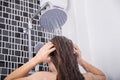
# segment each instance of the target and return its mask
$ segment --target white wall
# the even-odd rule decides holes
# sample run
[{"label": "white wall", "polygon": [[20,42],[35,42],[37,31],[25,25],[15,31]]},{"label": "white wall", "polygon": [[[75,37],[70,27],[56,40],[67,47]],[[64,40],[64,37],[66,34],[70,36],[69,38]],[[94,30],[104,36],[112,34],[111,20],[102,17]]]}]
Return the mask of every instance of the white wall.
[{"label": "white wall", "polygon": [[79,46],[83,53],[83,55],[86,59],[87,60],[94,65],[104,71],[107,77],[107,80],[120,80],[120,76],[119,78],[120,72],[120,48],[119,50],[120,46],[120,1],[118,0],[78,0],[70,0],[72,1],[70,11],[68,12],[69,14],[69,18],[67,22],[63,27],[63,35],[67,36],[72,39],[75,43],[79,44]]},{"label": "white wall", "polygon": [[108,78],[108,80],[120,80],[120,62],[119,64],[120,56],[120,38],[120,6],[119,7],[120,2],[117,0],[98,0],[100,1],[94,0],[86,0],[85,4],[86,8],[86,12],[88,27],[89,37],[92,60],[95,64],[97,66],[101,68],[104,70]]}]

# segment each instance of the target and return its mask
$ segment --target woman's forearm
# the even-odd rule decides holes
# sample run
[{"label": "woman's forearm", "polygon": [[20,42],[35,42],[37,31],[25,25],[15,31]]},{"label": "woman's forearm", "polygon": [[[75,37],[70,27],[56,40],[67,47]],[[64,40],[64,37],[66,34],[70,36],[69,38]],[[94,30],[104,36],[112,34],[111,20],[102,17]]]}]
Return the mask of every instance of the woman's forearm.
[{"label": "woman's forearm", "polygon": [[105,74],[100,70],[87,62],[85,60],[81,59],[82,60],[78,60],[79,63],[86,71],[94,74],[97,75],[105,76]]},{"label": "woman's forearm", "polygon": [[50,42],[49,42],[45,44],[38,52],[35,56],[35,57],[30,60],[19,68],[17,69],[5,78],[4,80],[12,80],[25,77],[28,73],[29,71],[33,69],[36,65],[41,63],[47,61],[47,60],[49,56],[48,55],[55,50],[55,49],[54,45]]},{"label": "woman's forearm", "polygon": [[34,58],[33,58],[26,63],[17,69],[7,76],[4,80],[11,80],[19,78],[24,77],[27,75],[30,70],[31,70],[38,64]]}]

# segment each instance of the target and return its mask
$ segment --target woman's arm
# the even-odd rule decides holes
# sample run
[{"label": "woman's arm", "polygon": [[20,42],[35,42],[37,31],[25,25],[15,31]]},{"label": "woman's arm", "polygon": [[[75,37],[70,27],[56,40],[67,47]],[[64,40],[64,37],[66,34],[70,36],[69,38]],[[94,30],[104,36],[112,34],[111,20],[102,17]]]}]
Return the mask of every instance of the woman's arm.
[{"label": "woman's arm", "polygon": [[90,80],[90,78],[93,80],[106,80],[105,74],[100,70],[94,66],[90,64],[86,61],[84,59],[83,60],[81,56],[81,52],[76,44],[75,46],[74,44],[74,50],[78,57],[78,63],[85,69],[87,73],[84,75],[87,79],[85,80]]},{"label": "woman's arm", "polygon": [[14,71],[4,79],[7,80],[12,80],[18,78],[25,77],[28,73],[28,72],[34,68],[37,64],[36,60],[33,58],[26,63]]},{"label": "woman's arm", "polygon": [[46,62],[47,58],[48,60],[48,55],[56,49],[54,48],[52,43],[50,42],[49,42],[45,44],[38,52],[35,57],[30,60],[26,63],[17,69],[7,76],[4,80],[12,80],[16,79],[21,78],[20,80],[22,80],[22,78],[26,76],[30,70],[31,70],[38,64],[43,63],[41,62]]},{"label": "woman's arm", "polygon": [[84,74],[85,78],[88,78],[85,80],[92,80],[90,79],[95,80],[106,80],[105,74],[100,70],[86,61],[82,59],[81,60],[77,62],[85,69],[87,73]]},{"label": "woman's arm", "polygon": [[85,72],[90,72],[96,75],[98,75],[105,76],[103,72],[89,63],[86,61],[82,59],[79,61],[77,62],[87,71]]}]

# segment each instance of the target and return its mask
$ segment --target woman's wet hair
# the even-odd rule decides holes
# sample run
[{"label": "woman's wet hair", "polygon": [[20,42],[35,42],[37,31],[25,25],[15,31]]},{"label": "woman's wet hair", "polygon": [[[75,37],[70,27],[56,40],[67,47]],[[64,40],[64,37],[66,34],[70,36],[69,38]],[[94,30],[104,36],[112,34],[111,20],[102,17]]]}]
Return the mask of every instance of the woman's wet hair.
[{"label": "woman's wet hair", "polygon": [[55,45],[53,46],[57,49],[55,51],[50,54],[51,60],[55,66],[56,69],[58,74],[57,75],[57,80],[84,80],[84,78],[79,69],[77,59],[77,55],[74,54],[73,44],[71,40],[66,38],[67,37],[61,36],[56,36],[50,41]]}]

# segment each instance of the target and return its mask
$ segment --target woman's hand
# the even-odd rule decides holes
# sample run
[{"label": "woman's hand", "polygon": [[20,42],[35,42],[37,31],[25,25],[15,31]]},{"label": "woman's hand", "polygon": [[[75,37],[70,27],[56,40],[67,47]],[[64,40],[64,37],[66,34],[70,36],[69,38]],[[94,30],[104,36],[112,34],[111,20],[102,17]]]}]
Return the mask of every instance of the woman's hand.
[{"label": "woman's hand", "polygon": [[34,58],[36,62],[37,61],[38,64],[42,62],[46,62],[49,57],[49,54],[54,51],[55,51],[55,48],[53,44],[51,43],[53,42],[49,42],[45,44],[38,52]]},{"label": "woman's hand", "polygon": [[80,64],[82,61],[82,57],[81,52],[79,48],[75,43],[73,46],[75,54],[77,55],[77,59]]}]

